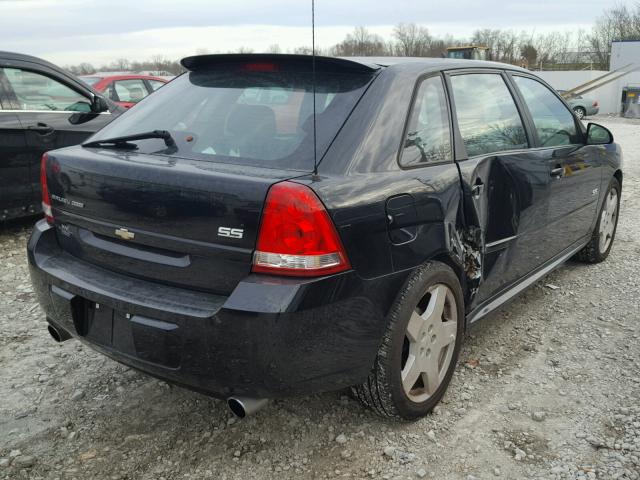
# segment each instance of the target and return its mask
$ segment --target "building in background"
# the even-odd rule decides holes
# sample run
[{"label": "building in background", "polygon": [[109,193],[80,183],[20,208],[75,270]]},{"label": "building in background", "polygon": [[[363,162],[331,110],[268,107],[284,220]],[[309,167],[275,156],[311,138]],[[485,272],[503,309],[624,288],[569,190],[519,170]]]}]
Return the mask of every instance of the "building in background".
[{"label": "building in background", "polygon": [[[618,79],[604,85],[588,93],[588,96],[598,100],[601,114],[617,114],[621,113],[623,90],[633,90],[640,87],[640,70],[628,74]],[[541,77],[558,90],[569,90],[608,73],[607,71],[590,70],[546,71],[535,71]],[[636,41],[614,41],[611,46],[610,71],[618,70],[631,64],[635,64],[640,68],[640,40]]]}]

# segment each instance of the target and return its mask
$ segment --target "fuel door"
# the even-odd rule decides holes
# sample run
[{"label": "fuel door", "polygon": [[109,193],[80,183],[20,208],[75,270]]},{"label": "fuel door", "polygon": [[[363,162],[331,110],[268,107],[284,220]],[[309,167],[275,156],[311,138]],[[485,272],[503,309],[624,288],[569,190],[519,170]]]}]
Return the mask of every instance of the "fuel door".
[{"label": "fuel door", "polygon": [[417,212],[413,195],[401,194],[388,199],[386,203],[386,211],[388,226],[388,232],[390,240],[393,244],[398,245],[409,243],[416,239],[418,229]]}]

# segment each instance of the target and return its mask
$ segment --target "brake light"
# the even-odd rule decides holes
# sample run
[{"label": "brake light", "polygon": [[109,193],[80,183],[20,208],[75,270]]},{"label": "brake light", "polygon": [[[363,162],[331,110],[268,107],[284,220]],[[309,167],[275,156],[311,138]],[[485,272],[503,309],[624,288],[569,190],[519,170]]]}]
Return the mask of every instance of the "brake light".
[{"label": "brake light", "polygon": [[325,208],[313,191],[308,186],[286,181],[272,186],[268,192],[261,223],[253,263],[253,272],[292,276],[318,276],[340,272],[351,268],[346,253],[334,225]]},{"label": "brake light", "polygon": [[41,159],[41,164],[40,179],[42,195],[42,209],[44,213],[46,219],[49,224],[54,224],[54,219],[52,211],[50,196],[48,189],[46,172],[48,159],[48,155],[44,153]]},{"label": "brake light", "polygon": [[252,72],[275,72],[279,70],[278,65],[273,63],[263,62],[257,63],[249,63],[245,64],[242,68],[243,71]]},{"label": "brake light", "polygon": [[596,101],[598,100],[594,101],[592,106],[594,107],[598,107],[599,105],[598,101]]}]

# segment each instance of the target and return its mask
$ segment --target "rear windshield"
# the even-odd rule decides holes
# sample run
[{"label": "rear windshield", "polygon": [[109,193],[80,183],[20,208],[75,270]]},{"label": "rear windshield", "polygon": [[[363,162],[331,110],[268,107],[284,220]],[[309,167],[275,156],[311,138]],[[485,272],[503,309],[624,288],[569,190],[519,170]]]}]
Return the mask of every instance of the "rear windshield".
[{"label": "rear windshield", "polygon": [[[92,140],[98,140],[157,130],[168,130],[176,142],[176,147],[166,147],[161,139],[137,140],[138,151],[206,161],[308,171],[313,168],[313,94],[312,73],[304,71],[274,71],[268,72],[236,71],[224,70],[199,70],[187,73],[177,78],[121,116],[98,133]],[[318,73],[316,75],[316,91],[317,159],[321,158],[361,96],[372,77],[369,73]]]}]

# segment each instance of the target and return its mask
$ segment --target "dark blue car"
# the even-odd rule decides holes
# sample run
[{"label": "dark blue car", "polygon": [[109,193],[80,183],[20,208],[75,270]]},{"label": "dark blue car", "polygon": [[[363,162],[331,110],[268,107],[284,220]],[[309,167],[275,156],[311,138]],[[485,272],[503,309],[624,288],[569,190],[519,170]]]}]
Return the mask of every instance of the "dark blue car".
[{"label": "dark blue car", "polygon": [[621,153],[608,130],[594,123],[585,128],[555,91],[530,72],[508,65],[478,61],[442,59],[340,59],[287,55],[207,55],[183,59],[187,72],[138,104],[80,146],[51,151],[42,158],[43,208],[47,218],[37,223],[28,246],[32,280],[53,337],[60,341],[74,336],[116,360],[163,379],[226,399],[238,415],[250,414],[268,399],[350,387],[356,397],[381,415],[410,419],[425,415],[437,404],[450,382],[466,328],[572,257],[593,263],[606,259],[614,241],[622,183]]}]

